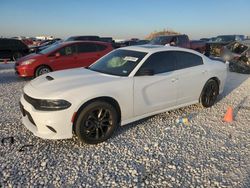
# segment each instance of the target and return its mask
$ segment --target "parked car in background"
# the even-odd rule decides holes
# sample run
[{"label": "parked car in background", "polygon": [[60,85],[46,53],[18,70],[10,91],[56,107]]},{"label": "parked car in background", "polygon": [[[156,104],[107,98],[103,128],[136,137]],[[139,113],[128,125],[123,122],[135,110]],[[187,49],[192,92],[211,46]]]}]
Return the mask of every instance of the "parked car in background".
[{"label": "parked car in background", "polygon": [[116,42],[115,44],[115,48],[118,48],[130,46],[137,45],[137,40],[123,40],[125,41]]},{"label": "parked car in background", "polygon": [[27,45],[22,42],[21,40],[15,39],[4,38],[0,38],[0,59],[16,60],[21,57],[27,55],[29,53],[29,49]]},{"label": "parked car in background", "polygon": [[250,74],[250,40],[244,40],[242,41],[236,41],[224,46],[221,52],[221,56],[223,60],[231,62],[230,63],[230,70],[235,72],[244,73]]},{"label": "parked car in background", "polygon": [[56,45],[53,45],[41,51],[36,54],[31,54],[18,60],[15,65],[15,69],[17,74],[21,77],[36,77],[49,72],[54,71],[72,68],[81,67],[86,67],[90,65],[104,55],[108,53],[113,50],[112,45],[109,43],[88,41],[72,41],[60,43]]},{"label": "parked car in background", "polygon": [[209,41],[207,42],[206,47],[206,55],[209,56],[220,56],[221,52],[221,51],[225,45],[227,45],[232,42],[237,41],[241,41],[245,39],[245,36],[243,35],[220,35],[218,36],[213,38]]},{"label": "parked car in background", "polygon": [[136,44],[137,45],[143,45],[151,43],[150,42],[150,40],[138,40]]},{"label": "parked car in background", "polygon": [[101,41],[100,37],[98,36],[73,36],[71,37],[70,37],[64,41]]},{"label": "parked car in background", "polygon": [[165,35],[161,36],[158,36],[152,39],[150,43],[150,44],[155,45],[168,45],[175,46],[192,49],[197,51],[201,53],[205,53],[206,47],[206,43],[203,41],[190,41],[188,36],[186,35]]},{"label": "parked car in background", "polygon": [[202,38],[199,40],[207,42],[212,38]]},{"label": "parked car in background", "polygon": [[100,41],[105,42],[113,43],[114,41],[112,37],[102,37],[101,36]]},{"label": "parked car in background", "polygon": [[127,124],[143,118],[170,110],[197,103],[201,103],[204,107],[210,107],[215,103],[218,95],[223,92],[225,82],[227,73],[227,65],[219,61],[214,61],[195,51],[183,48],[155,46],[143,45],[145,46],[133,46],[115,50],[93,64],[86,69],[82,68],[63,71],[59,71],[42,76],[30,82],[24,87],[20,102],[21,106],[23,124],[36,136],[47,139],[61,139],[72,138],[73,131],[81,141],[91,144],[95,144],[106,140],[111,137],[118,126]]},{"label": "parked car in background", "polygon": [[34,45],[33,42],[34,41],[30,38],[22,36],[18,36],[20,37],[12,37],[12,39],[16,39],[20,40],[29,47]]},{"label": "parked car in background", "polygon": [[40,44],[42,45],[31,47],[30,49],[30,53],[37,53],[45,49],[51,45],[53,44],[57,44],[63,41],[59,38],[55,38],[57,39],[47,40],[45,40],[47,41]]}]

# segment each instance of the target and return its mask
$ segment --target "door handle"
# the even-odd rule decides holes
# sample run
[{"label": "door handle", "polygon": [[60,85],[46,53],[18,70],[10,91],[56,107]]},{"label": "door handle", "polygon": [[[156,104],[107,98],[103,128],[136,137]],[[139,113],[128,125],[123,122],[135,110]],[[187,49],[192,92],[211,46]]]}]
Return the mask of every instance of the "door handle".
[{"label": "door handle", "polygon": [[204,74],[208,72],[207,70],[203,70],[202,73]]},{"label": "door handle", "polygon": [[174,82],[178,81],[178,78],[172,78],[171,81]]}]

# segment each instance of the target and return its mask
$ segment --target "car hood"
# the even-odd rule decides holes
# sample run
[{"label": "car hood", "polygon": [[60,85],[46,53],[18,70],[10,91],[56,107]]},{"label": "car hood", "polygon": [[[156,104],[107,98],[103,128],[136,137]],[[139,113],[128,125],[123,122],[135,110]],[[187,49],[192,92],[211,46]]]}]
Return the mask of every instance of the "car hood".
[{"label": "car hood", "polygon": [[34,53],[30,54],[19,59],[18,59],[17,63],[25,61],[31,59],[35,59],[40,57],[44,55],[42,54],[37,54]]},{"label": "car hood", "polygon": [[96,86],[98,87],[101,85],[121,79],[121,78],[122,77],[109,75],[89,70],[90,69],[80,68],[75,68],[77,69],[72,69],[60,71],[58,71],[50,73],[40,76],[32,81],[24,88],[24,92],[29,95],[35,98],[38,97],[36,98],[51,96],[51,97],[56,96],[67,95],[67,93],[69,93],[73,90],[78,89]]}]

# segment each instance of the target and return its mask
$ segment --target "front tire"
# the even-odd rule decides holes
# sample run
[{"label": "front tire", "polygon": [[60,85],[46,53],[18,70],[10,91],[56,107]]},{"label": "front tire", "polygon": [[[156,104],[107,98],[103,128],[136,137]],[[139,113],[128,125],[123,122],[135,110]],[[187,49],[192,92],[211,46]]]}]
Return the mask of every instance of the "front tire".
[{"label": "front tire", "polygon": [[210,107],[215,104],[217,97],[219,93],[219,87],[218,83],[214,80],[212,79],[210,80],[206,83],[204,87],[200,98],[200,102],[202,106],[206,108]]},{"label": "front tire", "polygon": [[110,138],[115,131],[118,126],[118,115],[116,110],[113,105],[110,104],[104,101],[95,101],[86,106],[83,110],[81,110],[75,124],[75,132],[78,138],[82,141],[88,144],[96,144],[104,141]]},{"label": "front tire", "polygon": [[47,66],[40,66],[36,69],[35,73],[35,77],[37,77],[44,74],[51,72],[51,69]]}]

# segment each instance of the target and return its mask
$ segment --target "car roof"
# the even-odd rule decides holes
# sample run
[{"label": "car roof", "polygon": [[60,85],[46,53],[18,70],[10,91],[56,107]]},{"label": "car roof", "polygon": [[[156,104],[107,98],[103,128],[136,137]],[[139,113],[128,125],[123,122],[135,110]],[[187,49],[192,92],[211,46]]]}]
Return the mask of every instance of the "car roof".
[{"label": "car roof", "polygon": [[155,37],[155,38],[158,37],[171,37],[184,36],[188,36],[185,34],[169,34],[167,35],[160,35]]},{"label": "car roof", "polygon": [[197,52],[196,51],[184,48],[170,46],[156,45],[151,45],[145,44],[147,45],[137,45],[131,46],[120,48],[119,49],[131,50],[136,51],[149,53],[153,53],[163,51],[175,51],[173,50],[180,51],[184,51],[194,53],[199,53]]},{"label": "car roof", "polygon": [[89,43],[98,44],[109,45],[109,43],[100,41],[86,41],[88,40],[84,41],[78,40],[80,41],[65,41],[60,44],[65,45],[67,45],[81,43]]}]

